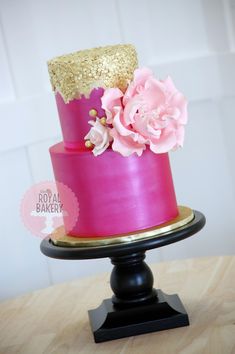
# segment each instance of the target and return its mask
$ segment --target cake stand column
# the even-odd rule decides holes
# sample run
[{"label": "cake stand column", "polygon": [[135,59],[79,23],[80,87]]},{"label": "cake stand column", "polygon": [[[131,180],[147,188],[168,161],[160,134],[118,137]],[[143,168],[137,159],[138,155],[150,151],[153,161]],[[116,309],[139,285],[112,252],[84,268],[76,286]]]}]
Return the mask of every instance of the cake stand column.
[{"label": "cake stand column", "polygon": [[138,253],[133,253],[129,255],[116,257],[112,257],[111,261],[114,266],[111,274],[110,283],[112,289],[114,294],[112,298],[113,304],[117,307],[128,307],[132,305],[136,305],[156,301],[157,293],[155,289],[153,289],[154,278],[150,268],[148,266],[144,261],[145,257],[145,252],[140,252]]},{"label": "cake stand column", "polygon": [[162,292],[162,290],[153,288],[154,279],[151,270],[144,261],[145,257],[145,251],[135,253],[131,252],[129,254],[110,257],[111,261],[114,266],[111,275],[110,284],[114,294],[111,299],[105,299],[100,306],[96,309],[88,311],[91,326],[95,342],[101,342],[139,334],[190,325],[187,313],[177,294],[172,295],[168,295]]}]

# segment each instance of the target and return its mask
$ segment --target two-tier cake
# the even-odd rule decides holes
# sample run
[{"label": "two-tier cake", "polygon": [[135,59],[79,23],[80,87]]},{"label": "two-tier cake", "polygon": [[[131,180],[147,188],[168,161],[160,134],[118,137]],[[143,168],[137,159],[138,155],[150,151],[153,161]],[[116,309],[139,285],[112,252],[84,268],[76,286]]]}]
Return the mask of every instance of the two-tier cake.
[{"label": "two-tier cake", "polygon": [[56,181],[63,183],[73,191],[79,203],[79,214],[75,226],[70,230],[64,217],[66,234],[79,237],[103,237],[124,234],[144,230],[164,223],[177,217],[178,211],[168,155],[168,151],[183,145],[184,129],[187,119],[187,105],[185,97],[177,90],[169,77],[163,81],[157,80],[148,68],[138,68],[136,52],[132,45],[116,45],[81,51],[55,58],[48,62],[50,76],[55,95],[64,141],[51,147],[50,152]]}]

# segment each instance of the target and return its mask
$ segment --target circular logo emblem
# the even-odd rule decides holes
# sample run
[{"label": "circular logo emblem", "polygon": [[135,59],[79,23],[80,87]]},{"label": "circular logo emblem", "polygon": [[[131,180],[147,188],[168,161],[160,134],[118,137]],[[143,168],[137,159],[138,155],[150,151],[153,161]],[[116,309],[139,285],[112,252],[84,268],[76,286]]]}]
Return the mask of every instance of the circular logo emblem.
[{"label": "circular logo emblem", "polygon": [[25,194],[21,203],[21,213],[22,219],[26,227],[30,232],[39,237],[44,238],[49,234],[50,234],[58,228],[65,226],[66,233],[68,233],[74,228],[79,216],[79,203],[73,191],[66,185],[60,182],[47,181],[45,182],[41,182],[32,186]]}]

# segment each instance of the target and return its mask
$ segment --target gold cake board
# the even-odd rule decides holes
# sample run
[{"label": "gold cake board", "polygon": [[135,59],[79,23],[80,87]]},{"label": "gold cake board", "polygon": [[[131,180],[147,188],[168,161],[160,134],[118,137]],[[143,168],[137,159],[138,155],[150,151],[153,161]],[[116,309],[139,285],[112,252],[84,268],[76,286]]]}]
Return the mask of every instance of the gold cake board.
[{"label": "gold cake board", "polygon": [[124,234],[105,237],[78,237],[66,235],[65,232],[64,227],[62,226],[56,229],[50,236],[51,241],[54,245],[66,247],[90,247],[103,246],[107,245],[125,243],[147,239],[152,237],[161,236],[172,231],[177,229],[191,222],[194,218],[194,213],[192,209],[188,207],[184,206],[178,206],[179,214],[177,217],[170,221],[155,227],[150,228],[132,233],[128,233]]}]

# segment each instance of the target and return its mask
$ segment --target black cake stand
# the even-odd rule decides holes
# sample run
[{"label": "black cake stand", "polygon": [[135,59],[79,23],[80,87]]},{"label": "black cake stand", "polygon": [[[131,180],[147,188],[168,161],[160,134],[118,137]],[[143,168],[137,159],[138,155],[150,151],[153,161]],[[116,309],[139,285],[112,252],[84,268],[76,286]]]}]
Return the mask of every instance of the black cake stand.
[{"label": "black cake stand", "polygon": [[153,275],[149,267],[144,261],[146,251],[152,249],[164,246],[184,239],[196,233],[202,229],[205,224],[206,220],[203,214],[198,211],[194,211],[194,219],[187,224],[177,229],[164,234],[150,237],[143,240],[138,240],[122,243],[98,246],[74,247],[63,247],[53,244],[49,236],[41,242],[41,250],[43,254],[49,257],[58,259],[77,260],[109,257],[114,266],[111,275],[110,284],[114,294],[111,299],[105,299],[100,306],[96,309],[88,311],[92,330],[94,335],[95,342],[101,342],[140,334],[189,325],[189,321],[187,313],[178,295],[165,295],[162,290],[153,288]]}]

